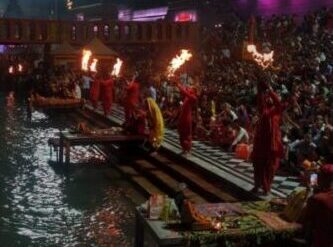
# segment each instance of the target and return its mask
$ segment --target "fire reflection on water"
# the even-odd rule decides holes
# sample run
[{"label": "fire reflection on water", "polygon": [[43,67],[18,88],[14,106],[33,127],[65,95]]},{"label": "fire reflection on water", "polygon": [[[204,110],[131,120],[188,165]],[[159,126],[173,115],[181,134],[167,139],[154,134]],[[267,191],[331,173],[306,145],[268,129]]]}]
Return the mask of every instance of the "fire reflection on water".
[{"label": "fire reflection on water", "polygon": [[[36,112],[31,113],[31,119],[27,118],[24,105],[17,100],[12,108],[6,107],[5,103],[0,104],[0,198],[0,232],[1,246],[13,246],[17,247],[36,246],[128,246],[132,239],[132,231],[134,206],[126,196],[129,185],[125,183],[117,173],[103,164],[105,157],[93,149],[78,148],[73,150],[73,161],[91,163],[86,167],[79,167],[68,170],[52,168],[48,163],[49,155],[48,138],[54,137],[59,130],[65,130],[81,121],[80,116],[73,113],[69,114],[44,114]],[[113,175],[112,179],[106,178],[105,174]],[[99,169],[95,169],[94,165],[98,165]]]}]

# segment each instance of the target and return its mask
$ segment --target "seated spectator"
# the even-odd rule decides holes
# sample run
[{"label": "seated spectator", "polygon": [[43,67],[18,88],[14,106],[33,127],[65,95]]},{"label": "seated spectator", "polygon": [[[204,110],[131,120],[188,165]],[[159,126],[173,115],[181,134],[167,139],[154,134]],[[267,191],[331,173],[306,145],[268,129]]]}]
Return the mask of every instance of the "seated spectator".
[{"label": "seated spectator", "polygon": [[74,98],[79,99],[81,99],[81,89],[79,83],[75,83],[75,88],[73,94],[74,94]]},{"label": "seated spectator", "polygon": [[232,122],[238,119],[238,118],[237,114],[233,111],[230,104],[226,103],[224,103],[222,109],[222,113],[218,115],[224,120],[226,120]]},{"label": "seated spectator", "polygon": [[236,132],[232,127],[231,123],[227,121],[224,121],[223,124],[223,128],[221,132],[220,139],[220,145],[224,150],[228,150],[232,144],[236,137]]},{"label": "seated spectator", "polygon": [[[305,134],[303,140],[297,140],[289,145],[290,151],[290,153],[292,153],[296,156],[294,161],[296,165],[297,169],[301,169],[303,166],[303,162],[306,160],[311,161],[309,162],[315,161],[319,158],[318,157],[316,150],[317,147],[315,143],[312,142],[312,139],[310,134]],[[294,157],[290,156],[292,160],[293,158]]]},{"label": "seated spectator", "polygon": [[237,145],[242,143],[244,144],[248,144],[249,142],[249,135],[245,128],[241,127],[239,123],[239,121],[235,120],[232,125],[232,129],[233,128],[235,132],[235,136],[236,136],[232,142],[231,146],[229,147],[229,151],[233,151],[236,147]]},{"label": "seated spectator", "polygon": [[202,140],[203,141],[207,140],[208,136],[208,131],[205,127],[201,116],[199,115],[198,119],[197,120],[196,127],[196,131],[195,136],[198,140]]}]

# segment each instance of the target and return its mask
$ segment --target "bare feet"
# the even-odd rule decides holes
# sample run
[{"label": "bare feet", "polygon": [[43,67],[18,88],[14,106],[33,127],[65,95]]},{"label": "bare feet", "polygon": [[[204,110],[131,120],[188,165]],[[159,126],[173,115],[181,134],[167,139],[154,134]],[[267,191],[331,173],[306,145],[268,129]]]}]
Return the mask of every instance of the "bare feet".
[{"label": "bare feet", "polygon": [[265,197],[267,197],[271,195],[271,192],[269,191],[264,191],[262,195]]},{"label": "bare feet", "polygon": [[190,152],[188,151],[184,151],[180,154],[185,157],[186,157],[190,156]]}]

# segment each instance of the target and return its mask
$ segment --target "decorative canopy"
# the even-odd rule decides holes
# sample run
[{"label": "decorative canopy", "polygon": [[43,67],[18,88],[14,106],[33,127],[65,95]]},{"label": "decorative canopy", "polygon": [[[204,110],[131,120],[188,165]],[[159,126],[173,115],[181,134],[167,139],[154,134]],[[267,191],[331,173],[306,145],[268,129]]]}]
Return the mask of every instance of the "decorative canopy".
[{"label": "decorative canopy", "polygon": [[71,46],[69,43],[65,42],[66,43],[62,43],[59,47],[58,46],[55,50],[51,51],[51,54],[57,56],[75,56],[80,54],[80,51]]},{"label": "decorative canopy", "polygon": [[105,45],[103,43],[100,39],[96,38],[94,38],[89,44],[84,47],[84,49],[91,50],[94,56],[99,57],[114,57],[118,56],[117,52],[116,52]]}]

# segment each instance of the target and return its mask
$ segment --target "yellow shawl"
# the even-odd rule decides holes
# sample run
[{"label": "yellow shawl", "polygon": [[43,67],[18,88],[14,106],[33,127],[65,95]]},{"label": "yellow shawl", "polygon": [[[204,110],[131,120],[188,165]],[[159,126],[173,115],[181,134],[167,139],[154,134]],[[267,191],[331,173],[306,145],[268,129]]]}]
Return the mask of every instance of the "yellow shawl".
[{"label": "yellow shawl", "polygon": [[161,146],[163,140],[164,134],[164,120],[161,112],[156,102],[150,97],[148,97],[147,100],[148,108],[149,112],[148,116],[150,128],[149,141],[154,148],[157,149]]}]

